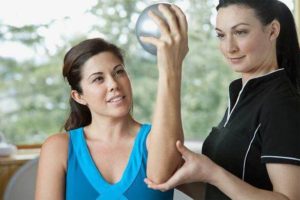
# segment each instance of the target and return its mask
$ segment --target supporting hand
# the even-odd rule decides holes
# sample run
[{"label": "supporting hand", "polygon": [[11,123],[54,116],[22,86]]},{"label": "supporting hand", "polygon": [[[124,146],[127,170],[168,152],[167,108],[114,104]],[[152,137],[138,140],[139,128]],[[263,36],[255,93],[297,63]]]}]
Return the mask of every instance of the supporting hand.
[{"label": "supporting hand", "polygon": [[174,188],[179,185],[195,182],[209,182],[214,169],[218,166],[212,162],[209,158],[204,155],[198,154],[193,152],[186,147],[179,141],[177,141],[176,146],[178,150],[182,155],[183,161],[184,159],[184,163],[173,175],[173,176],[164,183],[160,184],[156,184],[150,180],[146,178],[145,181],[149,188],[164,191]]}]

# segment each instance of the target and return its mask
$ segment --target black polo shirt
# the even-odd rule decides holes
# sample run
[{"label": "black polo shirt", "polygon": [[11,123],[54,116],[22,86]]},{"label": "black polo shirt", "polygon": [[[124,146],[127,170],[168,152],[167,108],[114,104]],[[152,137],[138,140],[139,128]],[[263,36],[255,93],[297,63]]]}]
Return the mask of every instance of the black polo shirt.
[{"label": "black polo shirt", "polygon": [[[218,126],[213,128],[211,132],[204,142],[202,152],[219,165],[233,174],[252,185],[261,189],[272,190],[272,185],[269,178],[266,167],[266,163],[284,163],[300,165],[300,97],[291,83],[284,69],[280,69],[276,71],[266,75],[249,80],[243,87],[241,79],[236,80],[231,83],[229,89],[229,104],[224,117]],[[221,200],[229,198],[214,186],[208,184],[206,191],[206,200]]]}]

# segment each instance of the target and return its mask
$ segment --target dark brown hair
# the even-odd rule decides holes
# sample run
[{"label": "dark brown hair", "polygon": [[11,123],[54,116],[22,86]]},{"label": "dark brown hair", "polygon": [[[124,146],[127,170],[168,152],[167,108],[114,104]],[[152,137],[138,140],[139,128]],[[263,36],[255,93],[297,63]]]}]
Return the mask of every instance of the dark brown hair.
[{"label": "dark brown hair", "polygon": [[218,10],[221,8],[226,7],[232,5],[240,5],[248,7],[254,9],[256,15],[263,25],[267,25],[275,19],[279,21],[281,27],[279,36],[277,39],[276,50],[277,56],[277,60],[280,68],[284,68],[289,78],[299,93],[300,91],[300,54],[299,45],[296,28],[295,22],[292,13],[286,5],[280,1],[276,0],[219,0],[219,5],[215,8]]},{"label": "dark brown hair", "polygon": [[[100,38],[96,38],[92,39],[88,39],[81,42],[70,49],[66,54],[64,58],[63,70],[62,71],[63,76],[68,82],[72,90],[76,90],[80,94],[82,93],[82,89],[80,84],[82,77],[82,67],[87,60],[93,56],[99,53],[103,52],[107,52],[107,51],[112,53],[116,56],[123,62],[124,62],[122,50],[115,45],[104,40]],[[84,105],[78,103],[70,96],[69,102],[70,104],[70,113],[64,125],[64,129],[67,131],[87,125],[91,123],[91,113],[88,107]]]}]

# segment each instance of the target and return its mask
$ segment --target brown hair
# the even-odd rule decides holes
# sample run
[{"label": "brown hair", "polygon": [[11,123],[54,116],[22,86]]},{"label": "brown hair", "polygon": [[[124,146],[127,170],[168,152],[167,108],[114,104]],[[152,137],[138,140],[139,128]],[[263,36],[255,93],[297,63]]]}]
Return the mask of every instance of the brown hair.
[{"label": "brown hair", "polygon": [[279,37],[278,37],[276,46],[277,60],[280,68],[284,68],[289,78],[299,93],[300,91],[300,54],[299,45],[296,28],[295,22],[292,13],[289,9],[283,2],[276,0],[220,0],[218,5],[217,10],[221,8],[226,7],[230,5],[243,5],[248,7],[254,9],[255,13],[264,26],[270,23],[276,18],[279,22],[281,27]]},{"label": "brown hair", "polygon": [[[108,51],[112,53],[116,56],[123,62],[124,62],[122,50],[115,45],[104,40],[100,38],[96,38],[92,39],[88,39],[81,42],[70,49],[66,54],[64,58],[63,70],[62,71],[63,76],[68,82],[72,90],[76,90],[78,93],[82,93],[82,89],[80,84],[82,77],[82,67],[87,60],[93,56],[99,53]],[[91,123],[91,113],[88,107],[84,105],[78,103],[70,96],[69,102],[70,104],[70,113],[64,125],[64,129],[67,131],[87,125]]]}]

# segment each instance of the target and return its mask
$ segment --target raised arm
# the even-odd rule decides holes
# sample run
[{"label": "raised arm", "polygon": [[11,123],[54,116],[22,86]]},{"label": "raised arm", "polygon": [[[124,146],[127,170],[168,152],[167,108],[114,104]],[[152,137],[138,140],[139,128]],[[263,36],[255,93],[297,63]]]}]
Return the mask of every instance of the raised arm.
[{"label": "raised arm", "polygon": [[181,104],[180,100],[182,69],[182,62],[188,51],[187,22],[184,14],[177,6],[173,5],[169,7],[160,5],[159,9],[163,14],[167,20],[167,23],[152,13],[148,13],[159,26],[161,31],[161,38],[140,38],[145,42],[151,43],[157,47],[157,62],[159,74],[157,94],[155,108],[152,123],[152,128],[147,141],[148,152],[147,171],[147,176],[156,183],[160,183],[166,181],[174,172],[181,160],[181,156],[176,149],[175,142],[178,140],[183,140],[183,134],[181,118]]},{"label": "raised arm", "polygon": [[65,199],[65,177],[67,157],[68,147],[68,138],[67,134],[59,133],[48,138],[42,147],[40,156],[39,161],[37,177],[35,197],[36,200],[61,200]]}]

